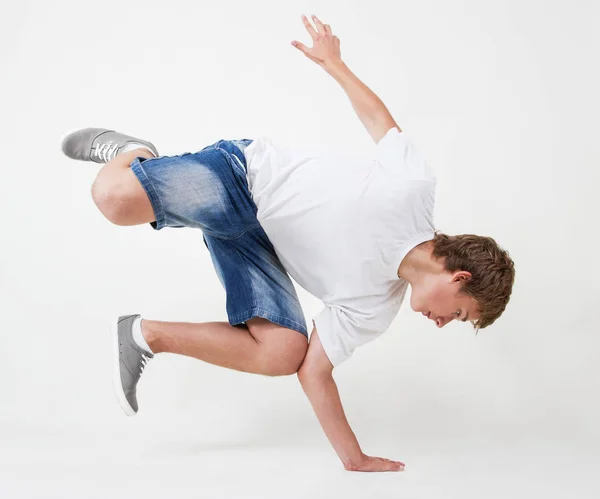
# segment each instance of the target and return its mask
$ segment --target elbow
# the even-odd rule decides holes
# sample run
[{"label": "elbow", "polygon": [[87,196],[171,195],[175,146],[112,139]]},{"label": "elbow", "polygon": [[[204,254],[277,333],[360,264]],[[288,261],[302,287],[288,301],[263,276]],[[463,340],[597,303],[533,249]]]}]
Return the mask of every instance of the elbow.
[{"label": "elbow", "polygon": [[332,363],[329,359],[322,345],[317,331],[315,326],[311,335],[307,352],[302,362],[297,371],[297,376],[302,384],[310,383],[324,379],[332,378],[332,371],[334,367]]},{"label": "elbow", "polygon": [[299,381],[302,385],[309,379],[309,374],[308,370],[301,367],[296,373]]},{"label": "elbow", "polygon": [[333,379],[332,370],[326,369],[311,369],[310,367],[302,365],[297,372],[297,376],[299,381],[302,385],[308,385],[318,383],[322,383],[330,379]]}]

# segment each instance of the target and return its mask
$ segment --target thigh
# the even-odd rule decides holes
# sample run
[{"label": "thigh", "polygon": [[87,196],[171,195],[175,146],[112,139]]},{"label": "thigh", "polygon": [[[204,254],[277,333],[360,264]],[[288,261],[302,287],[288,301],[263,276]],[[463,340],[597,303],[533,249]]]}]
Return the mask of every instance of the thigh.
[{"label": "thigh", "polygon": [[135,158],[131,164],[131,170],[145,191],[154,211],[155,219],[151,224],[154,229],[159,230],[165,227],[188,227],[201,229],[205,234],[222,238],[237,238],[247,230],[257,227],[259,223],[256,217],[257,208],[248,189],[245,158],[238,145],[243,146],[251,142],[250,138],[235,142],[222,140],[203,149],[196,153],[186,153],[175,156],[164,156],[156,158]]},{"label": "thigh", "polygon": [[273,247],[262,227],[258,226],[247,231],[239,237],[234,239],[219,238],[206,234],[202,235],[209,252],[218,277],[226,292],[226,307],[229,323],[233,325],[241,324],[255,317],[261,317],[284,328],[295,330],[308,338],[306,320],[293,283],[277,256]]}]

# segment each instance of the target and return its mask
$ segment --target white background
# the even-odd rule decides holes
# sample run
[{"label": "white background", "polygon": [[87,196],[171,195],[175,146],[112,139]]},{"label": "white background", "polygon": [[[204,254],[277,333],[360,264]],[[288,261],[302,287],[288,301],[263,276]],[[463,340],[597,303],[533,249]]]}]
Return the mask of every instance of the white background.
[{"label": "white background", "polygon": [[[0,496],[5,497],[200,497],[408,497],[412,498],[597,497],[600,447],[599,415],[598,240],[599,130],[598,65],[600,9],[594,1],[401,1],[338,2],[50,1],[3,2],[0,36],[0,207],[2,215],[0,275]],[[516,261],[516,285],[504,316],[474,337],[471,326],[455,322],[441,329],[409,308],[409,295],[387,334],[361,348],[334,372],[346,413],[365,453],[406,462],[405,473],[351,473],[343,470],[295,376],[272,378],[233,371],[181,356],[161,354],[150,363],[138,388],[139,415],[127,419],[112,392],[109,322],[124,313],[139,313],[148,319],[197,322],[226,320],[225,296],[198,230],[115,226],[106,220],[93,203],[89,189],[101,165],[70,160],[59,149],[64,132],[89,126],[111,128],[151,141],[166,155],[198,150],[220,139],[252,138],[262,134],[370,155],[374,144],[336,81],[289,43],[294,39],[312,45],[299,16],[318,15],[341,40],[342,59],[382,99],[398,123],[423,152],[438,177],[435,227],[449,234],[473,233],[493,237]],[[308,321],[323,304],[297,286]]]}]

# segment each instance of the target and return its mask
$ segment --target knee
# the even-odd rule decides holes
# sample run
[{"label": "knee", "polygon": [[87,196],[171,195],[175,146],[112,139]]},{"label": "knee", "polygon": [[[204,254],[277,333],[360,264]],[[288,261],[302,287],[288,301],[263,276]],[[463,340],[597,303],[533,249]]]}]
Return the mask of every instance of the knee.
[{"label": "knee", "polygon": [[127,195],[118,185],[110,184],[97,179],[93,184],[91,190],[91,194],[94,202],[103,215],[112,223],[116,225],[126,225],[126,219],[125,219],[127,199]]}]

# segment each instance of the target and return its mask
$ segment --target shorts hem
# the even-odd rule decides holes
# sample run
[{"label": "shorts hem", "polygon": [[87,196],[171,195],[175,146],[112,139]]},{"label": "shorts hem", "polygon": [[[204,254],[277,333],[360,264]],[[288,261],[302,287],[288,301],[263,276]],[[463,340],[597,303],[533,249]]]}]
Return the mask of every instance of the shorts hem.
[{"label": "shorts hem", "polygon": [[159,230],[167,226],[166,221],[165,213],[155,188],[152,182],[146,173],[144,168],[142,165],[141,160],[147,161],[153,158],[149,158],[137,157],[130,163],[130,167],[147,194],[153,209],[156,220],[150,224],[154,230]]},{"label": "shorts hem", "polygon": [[306,326],[293,320],[287,318],[259,307],[254,306],[243,312],[235,314],[229,315],[228,316],[229,321],[232,326],[245,322],[254,317],[261,317],[284,327],[295,330],[304,335],[308,340],[308,334]]}]

